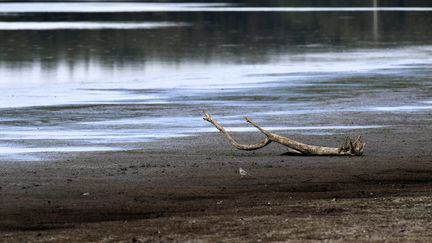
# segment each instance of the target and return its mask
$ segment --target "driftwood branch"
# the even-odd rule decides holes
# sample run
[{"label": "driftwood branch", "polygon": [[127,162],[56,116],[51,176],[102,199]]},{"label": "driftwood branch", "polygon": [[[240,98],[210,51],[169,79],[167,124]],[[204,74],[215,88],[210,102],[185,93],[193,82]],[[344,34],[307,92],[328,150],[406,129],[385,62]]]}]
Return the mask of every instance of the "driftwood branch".
[{"label": "driftwood branch", "polygon": [[284,145],[288,147],[290,153],[294,153],[304,155],[338,156],[361,156],[363,153],[365,145],[362,141],[360,135],[354,142],[351,138],[347,137],[341,147],[330,147],[318,146],[306,144],[290,139],[290,138],[273,133],[266,130],[255,123],[249,118],[245,117],[245,120],[260,131],[266,136],[264,140],[259,143],[255,144],[242,144],[235,141],[229,133],[206,112],[204,112],[204,119],[214,125],[227,139],[232,145],[238,149],[243,150],[256,150],[264,147],[268,145],[272,142],[275,142]]}]

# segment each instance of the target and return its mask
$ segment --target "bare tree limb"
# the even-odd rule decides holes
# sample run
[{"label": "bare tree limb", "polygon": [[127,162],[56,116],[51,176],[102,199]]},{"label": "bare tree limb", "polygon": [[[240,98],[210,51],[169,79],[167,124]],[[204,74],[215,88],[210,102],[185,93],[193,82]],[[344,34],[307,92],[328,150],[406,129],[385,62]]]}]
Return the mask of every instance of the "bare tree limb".
[{"label": "bare tree limb", "polygon": [[332,147],[318,146],[306,144],[290,139],[290,138],[273,133],[266,130],[255,123],[249,118],[245,117],[245,120],[250,124],[256,128],[267,137],[261,142],[257,144],[241,144],[235,141],[225,129],[219,124],[206,112],[204,112],[204,119],[214,125],[228,140],[232,145],[238,149],[243,150],[256,150],[262,148],[266,146],[272,142],[275,142],[287,146],[291,153],[296,153],[304,155],[336,156],[361,156],[363,153],[365,145],[362,141],[360,136],[353,142],[350,137],[346,137],[344,144],[340,148]]},{"label": "bare tree limb", "polygon": [[266,137],[262,142],[255,144],[241,144],[235,141],[227,131],[220,125],[206,112],[204,112],[204,117],[203,119],[209,122],[215,126],[228,140],[233,146],[240,150],[245,150],[249,151],[252,150],[256,150],[264,147],[271,143],[271,141]]}]

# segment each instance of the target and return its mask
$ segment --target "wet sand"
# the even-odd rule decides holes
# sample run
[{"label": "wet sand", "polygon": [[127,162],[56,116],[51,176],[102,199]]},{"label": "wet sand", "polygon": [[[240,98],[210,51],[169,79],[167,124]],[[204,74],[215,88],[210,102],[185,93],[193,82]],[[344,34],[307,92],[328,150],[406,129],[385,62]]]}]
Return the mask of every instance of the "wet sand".
[{"label": "wet sand", "polygon": [[[286,156],[284,147],[274,144],[255,152],[236,151],[217,133],[203,134],[195,137],[168,139],[153,143],[142,144],[143,149],[125,152],[71,153],[56,157],[51,161],[19,162],[2,162],[0,169],[0,238],[2,242],[91,241],[107,241],[144,242],[148,241],[251,242],[328,240],[383,241],[428,241],[432,235],[431,194],[432,189],[431,114],[426,112],[394,116],[388,115],[376,116],[375,120],[392,120],[399,125],[378,129],[364,130],[363,134],[368,146],[363,157],[320,157]],[[343,140],[343,135],[306,136],[294,135],[295,139],[314,144],[338,146]],[[261,138],[259,133],[235,133],[241,141],[254,141]],[[242,177],[236,172],[240,167],[249,172],[249,176]]]}]

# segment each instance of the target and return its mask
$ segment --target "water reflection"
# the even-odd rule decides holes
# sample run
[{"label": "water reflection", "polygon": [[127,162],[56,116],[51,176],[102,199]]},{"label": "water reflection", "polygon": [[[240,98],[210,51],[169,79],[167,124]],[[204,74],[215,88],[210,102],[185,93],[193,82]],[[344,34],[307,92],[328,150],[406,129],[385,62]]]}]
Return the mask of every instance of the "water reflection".
[{"label": "water reflection", "polygon": [[[199,59],[180,62],[158,61],[134,61],[122,63],[107,64],[96,55],[88,57],[88,60],[83,60],[48,62],[41,60],[36,60],[23,65],[14,65],[0,66],[0,73],[4,78],[0,80],[0,87],[7,88],[21,88],[13,91],[16,106],[39,105],[36,95],[40,90],[31,90],[36,85],[54,85],[49,88],[56,91],[57,96],[65,96],[57,102],[53,99],[42,104],[67,104],[71,102],[98,102],[120,100],[121,94],[112,91],[105,99],[102,92],[89,91],[96,88],[109,90],[116,89],[139,89],[208,88],[212,89],[248,87],[255,87],[265,83],[269,85],[276,80],[284,80],[286,85],[300,85],[295,81],[326,79],[348,75],[369,73],[374,72],[378,74],[387,75],[405,72],[405,68],[413,68],[413,65],[426,66],[432,63],[432,46],[418,46],[414,47],[383,49],[362,49],[338,51],[310,50],[304,53],[300,51],[284,54],[280,53],[268,56],[262,63],[239,63],[233,60],[225,61],[216,59],[209,62],[203,62]],[[0,107],[13,106],[9,99],[0,103]],[[24,98],[29,94],[25,92],[34,92],[31,100]],[[22,92],[23,102],[16,101]],[[41,99],[47,98],[42,91],[47,91],[41,89]],[[141,98],[125,95],[136,100]],[[66,95],[76,93],[75,97]],[[73,92],[75,86],[80,88]]]}]

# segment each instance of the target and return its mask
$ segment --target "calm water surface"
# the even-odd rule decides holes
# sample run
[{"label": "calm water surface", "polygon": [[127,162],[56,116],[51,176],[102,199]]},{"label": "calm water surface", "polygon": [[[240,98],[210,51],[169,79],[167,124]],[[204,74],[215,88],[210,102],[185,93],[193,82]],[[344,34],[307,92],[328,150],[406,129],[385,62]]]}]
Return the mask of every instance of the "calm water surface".
[{"label": "calm water surface", "polygon": [[216,130],[201,120],[201,111],[206,110],[217,117],[233,131],[254,131],[242,122],[242,116],[249,115],[270,129],[296,134],[338,134],[391,127],[393,123],[354,119],[359,116],[389,113],[432,112],[432,7],[407,5],[387,6],[379,5],[379,1],[345,3],[339,6],[324,5],[318,0],[315,7],[283,3],[284,1],[238,2],[234,4],[223,3],[0,3],[0,130],[0,159],[24,159],[47,158],[60,152],[123,150],[140,148],[157,139],[194,135]]}]

